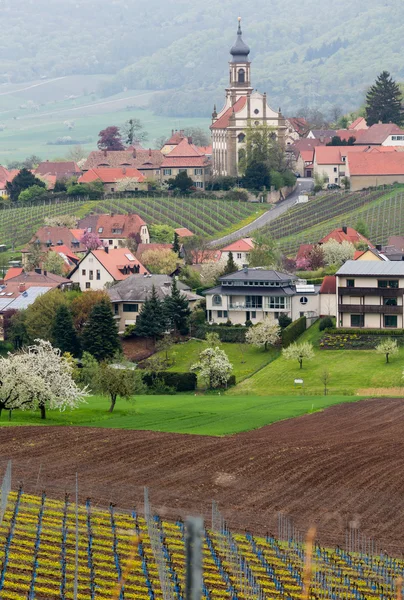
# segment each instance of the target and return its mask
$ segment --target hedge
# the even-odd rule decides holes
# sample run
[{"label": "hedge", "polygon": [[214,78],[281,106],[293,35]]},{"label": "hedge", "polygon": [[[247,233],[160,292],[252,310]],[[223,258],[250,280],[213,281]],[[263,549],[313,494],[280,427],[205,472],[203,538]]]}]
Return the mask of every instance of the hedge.
[{"label": "hedge", "polygon": [[395,337],[404,335],[404,329],[370,329],[362,328],[356,329],[352,328],[329,328],[324,331],[328,334],[343,335],[355,334],[360,335],[369,335],[382,336]]},{"label": "hedge", "polygon": [[[182,373],[166,371],[158,374],[158,377],[163,381],[166,386],[174,388],[178,392],[194,391],[197,386],[197,375],[194,373]],[[150,387],[153,383],[156,376],[154,373],[145,372],[142,376],[143,382]]]},{"label": "hedge", "polygon": [[298,319],[290,324],[289,326],[282,330],[281,335],[282,346],[285,347],[289,346],[292,343],[301,335],[306,331],[306,317],[304,316]]},{"label": "hedge", "polygon": [[199,339],[205,339],[207,333],[217,333],[221,342],[238,343],[244,343],[246,335],[248,328],[244,327],[228,326],[224,325],[220,326],[216,325],[202,325],[196,328],[195,337]]}]

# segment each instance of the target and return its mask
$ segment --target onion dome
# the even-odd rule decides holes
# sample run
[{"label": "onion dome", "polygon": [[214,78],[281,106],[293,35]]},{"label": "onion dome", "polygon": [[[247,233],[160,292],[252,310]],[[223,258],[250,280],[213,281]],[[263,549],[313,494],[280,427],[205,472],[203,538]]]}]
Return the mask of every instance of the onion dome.
[{"label": "onion dome", "polygon": [[250,52],[250,48],[245,43],[242,38],[241,21],[241,16],[238,19],[238,25],[237,38],[235,43],[231,49],[230,53],[233,57],[231,62],[237,63],[242,62],[248,62],[248,56]]}]

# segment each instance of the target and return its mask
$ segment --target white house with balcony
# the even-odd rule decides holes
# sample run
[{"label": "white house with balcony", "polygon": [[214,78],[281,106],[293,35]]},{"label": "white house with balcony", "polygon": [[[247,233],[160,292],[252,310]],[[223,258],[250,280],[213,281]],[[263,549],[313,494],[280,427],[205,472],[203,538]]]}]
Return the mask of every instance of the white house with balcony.
[{"label": "white house with balcony", "polygon": [[294,320],[302,316],[315,319],[320,313],[320,298],[319,294],[320,286],[310,285],[293,275],[272,270],[246,268],[239,271],[219,278],[220,284],[204,293],[206,300],[207,320],[212,323],[220,324],[229,320],[234,324],[245,324],[247,320],[255,324],[267,319],[278,320],[282,313]]}]

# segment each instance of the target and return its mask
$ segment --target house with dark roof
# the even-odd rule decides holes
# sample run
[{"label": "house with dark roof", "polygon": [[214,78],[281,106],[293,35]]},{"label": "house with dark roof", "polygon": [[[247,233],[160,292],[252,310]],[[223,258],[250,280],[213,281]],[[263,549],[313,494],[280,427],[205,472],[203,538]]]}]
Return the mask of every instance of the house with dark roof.
[{"label": "house with dark roof", "polygon": [[40,163],[36,169],[35,168],[34,174],[43,177],[50,175],[55,177],[56,181],[63,180],[67,180],[73,177],[79,177],[81,174],[81,170],[77,164],[73,161],[67,161],[55,162],[46,160]]},{"label": "house with dark roof", "polygon": [[42,252],[46,253],[50,251],[55,251],[63,246],[65,255],[67,251],[73,260],[80,257],[86,252],[86,248],[80,241],[84,231],[80,230],[72,230],[62,226],[46,226],[39,229],[30,240],[29,245],[22,249],[22,259],[23,267],[27,266],[31,250],[30,247],[33,244],[40,246]]},{"label": "house with dark roof", "polygon": [[78,184],[91,183],[97,181],[102,181],[105,193],[112,193],[116,191],[130,191],[147,190],[148,188],[146,177],[137,168],[129,167],[110,168],[110,167],[91,168],[78,178]]},{"label": "house with dark roof", "polygon": [[285,119],[280,110],[273,110],[268,104],[266,95],[254,90],[252,86],[251,74],[250,49],[243,39],[241,27],[241,19],[239,19],[236,41],[230,51],[230,80],[227,88],[224,107],[218,112],[214,106],[211,126],[212,142],[213,176],[238,176],[238,163],[241,150],[245,151],[245,131],[249,124],[267,125],[273,128],[274,132],[281,144],[285,145],[286,124]]},{"label": "house with dark roof", "polygon": [[100,150],[91,152],[88,157],[82,168],[83,172],[93,169],[102,168],[136,168],[144,176],[151,179],[160,180],[161,174],[161,165],[165,157],[160,150],[147,149],[147,150],[134,147],[131,150],[113,151]]},{"label": "house with dark roof", "polygon": [[138,214],[101,214],[99,215],[89,215],[80,220],[78,224],[80,228],[89,233],[95,233],[99,238],[103,244],[108,246],[112,249],[116,249],[125,242],[126,239],[133,238],[139,244],[149,244],[150,238],[148,227],[144,220]]},{"label": "house with dark roof", "polygon": [[199,189],[205,189],[205,184],[211,170],[211,162],[196,146],[192,144],[188,138],[184,138],[166,155],[161,165],[162,173],[162,180],[166,181],[171,178],[175,178],[180,172],[185,172],[194,182],[195,187]]},{"label": "house with dark roof", "polygon": [[320,286],[307,284],[306,280],[300,280],[293,275],[272,270],[246,268],[236,272],[219,278],[219,285],[204,292],[206,299],[207,318],[209,322],[221,324],[229,320],[234,324],[245,324],[248,320],[255,324],[267,319],[276,322],[283,313],[294,320],[302,316],[310,318],[318,317],[320,313],[319,292]]},{"label": "house with dark roof", "polygon": [[290,145],[294,143],[298,140],[305,137],[308,132],[308,124],[305,118],[301,117],[291,117],[286,119],[285,123],[286,127],[285,140],[285,144],[286,146]]},{"label": "house with dark roof", "polygon": [[147,274],[148,270],[144,267],[128,248],[119,248],[110,250],[107,245],[102,249],[94,250],[87,253],[86,255],[70,274],[70,280],[79,286],[81,291],[92,290],[103,290],[106,286],[118,281],[122,281],[135,273]]},{"label": "house with dark roof", "polygon": [[[150,296],[154,287],[158,298],[162,300],[171,295],[171,290],[173,278],[167,275],[151,274],[146,275],[134,274],[107,290],[109,296],[112,304],[115,317],[120,332],[124,332],[126,327],[130,325],[134,325],[144,303]],[[189,287],[180,281],[177,281],[177,287],[188,300],[191,309],[195,307],[196,303],[203,298],[193,293]]]}]

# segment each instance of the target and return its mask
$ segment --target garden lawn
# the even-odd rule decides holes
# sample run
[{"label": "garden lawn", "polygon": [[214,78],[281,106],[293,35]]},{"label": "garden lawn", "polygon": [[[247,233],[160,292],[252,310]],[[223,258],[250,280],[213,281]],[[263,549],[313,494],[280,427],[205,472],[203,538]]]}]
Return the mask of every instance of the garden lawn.
[{"label": "garden lawn", "polygon": [[[266,352],[261,349],[252,346],[248,344],[238,343],[221,343],[220,348],[224,350],[233,366],[233,372],[236,377],[236,381],[239,382],[248,377],[275,359],[279,354],[278,350],[271,348]],[[207,343],[199,340],[191,340],[183,343],[175,344],[170,350],[168,354],[169,358],[175,362],[167,370],[175,372],[189,372],[192,365],[198,362],[200,352],[207,348]],[[164,351],[161,355],[165,355]]]},{"label": "garden lawn", "polygon": [[[404,364],[404,348],[400,348],[398,355],[391,358],[389,364],[385,364],[385,358],[374,350],[320,350],[315,348],[315,357],[312,361],[303,360],[303,369],[299,368],[298,361],[287,361],[281,356],[247,380],[226,392],[237,396],[245,394],[258,395],[275,395],[299,393],[294,384],[295,379],[302,378],[304,382],[302,391],[306,395],[315,395],[323,393],[322,374],[326,371],[330,373],[329,393],[337,395],[350,395],[357,394],[378,396],[383,389],[383,395],[389,395],[389,388],[395,388],[394,395],[398,394],[403,384],[402,375]],[[315,331],[308,330],[298,341],[309,341],[311,335],[315,336]],[[305,340],[306,334],[309,339]]]},{"label": "garden lawn", "polygon": [[47,421],[42,421],[38,413],[15,411],[9,423],[8,412],[4,411],[0,419],[0,425],[40,425],[81,426],[141,430],[218,436],[222,436],[255,429],[282,420],[317,411],[331,405],[355,401],[360,398],[343,396],[312,397],[295,395],[263,397],[240,395],[236,397],[212,395],[178,395],[174,396],[140,396],[134,404],[118,399],[114,413],[108,414],[109,401],[105,398],[94,396],[88,399],[88,403],[75,411],[62,413],[55,411],[48,411]]}]

